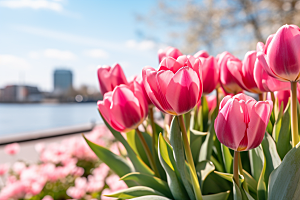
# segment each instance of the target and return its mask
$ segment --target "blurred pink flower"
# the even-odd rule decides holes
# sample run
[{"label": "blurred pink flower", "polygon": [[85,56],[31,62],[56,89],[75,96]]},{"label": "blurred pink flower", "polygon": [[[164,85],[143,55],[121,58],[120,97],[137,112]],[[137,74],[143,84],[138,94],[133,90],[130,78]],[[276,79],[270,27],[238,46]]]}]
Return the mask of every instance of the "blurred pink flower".
[{"label": "blurred pink flower", "polygon": [[17,143],[14,143],[6,145],[4,149],[7,154],[9,155],[13,155],[19,152],[20,148],[20,145]]},{"label": "blurred pink flower", "polygon": [[0,176],[3,176],[8,170],[8,165],[6,164],[0,164]]},{"label": "blurred pink flower", "polygon": [[41,200],[54,200],[51,196],[47,195],[48,196],[46,196]]}]

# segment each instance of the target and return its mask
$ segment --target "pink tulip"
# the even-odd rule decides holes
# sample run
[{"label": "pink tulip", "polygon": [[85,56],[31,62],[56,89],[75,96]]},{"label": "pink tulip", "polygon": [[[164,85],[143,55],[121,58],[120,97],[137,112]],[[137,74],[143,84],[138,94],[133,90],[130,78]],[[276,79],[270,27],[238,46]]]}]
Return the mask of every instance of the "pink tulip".
[{"label": "pink tulip", "polygon": [[10,155],[14,155],[18,153],[20,149],[20,145],[17,143],[14,143],[6,145],[4,149],[7,154]]},{"label": "pink tulip", "polygon": [[196,58],[200,57],[207,58],[209,57],[209,55],[206,51],[202,50],[198,51],[194,56]]},{"label": "pink tulip", "polygon": [[[265,92],[272,92],[277,91],[286,90],[290,89],[290,84],[287,82],[283,82],[276,79],[269,75],[263,67],[263,66],[260,59],[257,58],[255,62],[254,72],[253,73],[254,79],[260,91]],[[262,52],[264,49],[265,48],[263,43],[259,42],[258,44],[257,42],[257,52]]]},{"label": "pink tulip", "polygon": [[258,55],[258,59],[259,58],[264,68],[269,75],[279,80],[284,81],[292,82],[300,80],[300,28],[295,25],[283,25],[274,35],[270,35],[267,40],[265,48],[263,54],[261,51]]},{"label": "pink tulip", "polygon": [[207,95],[206,97],[205,95],[208,104],[209,112],[213,111],[216,107],[217,101],[216,96],[214,95]]},{"label": "pink tulip", "polygon": [[151,100],[149,98],[146,92],[143,81],[142,76],[136,76],[130,81],[129,82],[130,85],[133,81],[135,81],[142,87],[144,94],[145,97],[148,103],[148,106],[152,106],[153,104]]},{"label": "pink tulip", "polygon": [[103,95],[108,92],[111,91],[117,86],[121,84],[126,84],[128,83],[124,73],[120,65],[118,64],[117,64],[112,68],[109,66],[105,65],[99,68],[98,69],[98,78],[102,95]]},{"label": "pink tulip", "polygon": [[175,59],[179,58],[178,57],[182,55],[182,53],[176,48],[172,47],[168,47],[164,49],[159,49],[158,53],[159,61],[160,64],[162,60],[167,57],[171,57]]},{"label": "pink tulip", "polygon": [[116,130],[122,132],[126,132],[133,129],[137,128],[144,120],[147,116],[148,112],[148,104],[141,87],[138,83],[134,82],[130,85],[120,85],[115,88],[112,92],[105,93],[104,97],[102,101],[98,101],[98,108],[105,120]]},{"label": "pink tulip", "polygon": [[257,101],[251,97],[247,96],[243,94],[238,94],[233,97],[227,96],[221,101],[219,109],[219,113],[215,121],[214,125],[217,137],[221,143],[230,148],[236,151],[246,151],[254,148],[258,146],[262,141],[272,111],[273,105],[272,101]]},{"label": "pink tulip", "polygon": [[219,80],[219,67],[217,61],[214,57],[208,55],[207,52],[199,52],[193,56],[195,57],[193,58],[199,58],[202,63],[202,67],[201,68],[202,72],[203,86],[203,92],[204,94],[208,94],[212,92],[217,86],[218,88]]},{"label": "pink tulip", "polygon": [[8,170],[8,165],[6,164],[0,164],[0,176],[3,176]]},{"label": "pink tulip", "polygon": [[244,58],[243,62],[237,61],[228,61],[228,69],[233,76],[234,78],[235,76],[236,81],[242,89],[246,90],[253,93],[262,93],[257,86],[256,82],[255,81],[253,72],[254,70],[256,58],[256,51],[251,51],[247,52]]},{"label": "pink tulip", "polygon": [[143,70],[143,78],[145,89],[149,97],[155,106],[164,112],[173,115],[181,115],[190,111],[200,100],[202,93],[202,79],[200,70],[202,65],[200,60],[198,59],[191,63],[186,56],[179,56],[176,61],[174,58],[170,57],[165,58],[160,64],[159,70],[149,67],[145,67]]},{"label": "pink tulip", "polygon": [[236,94],[242,91],[242,89],[239,85],[236,79],[229,70],[228,67],[228,63],[230,62],[233,64],[237,65],[241,65],[242,64],[241,61],[228,52],[223,52],[223,53],[218,55],[217,58],[220,69],[220,81],[221,85],[225,91],[225,92],[229,93]]},{"label": "pink tulip", "polygon": [[[285,109],[290,97],[290,90],[284,90],[282,91],[275,91],[274,94],[275,97],[278,101],[279,108],[283,102],[283,109]],[[268,94],[267,99],[270,100],[271,100],[271,96],[272,95]]]}]

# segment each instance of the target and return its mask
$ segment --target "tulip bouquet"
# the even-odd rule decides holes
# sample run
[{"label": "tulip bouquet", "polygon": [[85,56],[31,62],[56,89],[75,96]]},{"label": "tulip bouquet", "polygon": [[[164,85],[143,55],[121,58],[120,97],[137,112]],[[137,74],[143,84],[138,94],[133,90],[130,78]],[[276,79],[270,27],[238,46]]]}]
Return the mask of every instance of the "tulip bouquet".
[{"label": "tulip bouquet", "polygon": [[233,199],[237,200],[268,199],[274,200],[299,199],[300,189],[300,148],[299,137],[300,133],[298,128],[300,111],[299,101],[297,101],[297,83],[300,79],[300,28],[294,25],[285,25],[269,37],[265,45],[259,41],[256,51],[249,51],[242,61],[226,51],[214,57],[204,51],[200,51],[194,55],[183,55],[178,49],[171,47],[159,51],[159,68],[145,67],[141,76],[134,77],[131,81],[127,80],[119,64],[113,67],[105,66],[98,69],[100,88],[104,96],[98,103],[98,109],[107,127],[126,150],[126,155],[118,155],[87,139],[85,140],[101,161],[105,163],[127,184],[128,188],[106,195],[111,198],[126,199],[162,200],[173,199],[210,200]]}]

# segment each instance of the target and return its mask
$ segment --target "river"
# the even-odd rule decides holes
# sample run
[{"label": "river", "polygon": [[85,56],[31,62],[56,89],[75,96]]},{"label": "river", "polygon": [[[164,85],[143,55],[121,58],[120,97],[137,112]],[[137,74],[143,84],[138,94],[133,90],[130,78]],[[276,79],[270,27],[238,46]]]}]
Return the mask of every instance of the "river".
[{"label": "river", "polygon": [[100,122],[102,121],[101,117],[98,112],[96,103],[73,103],[71,104],[0,104],[0,135],[23,133],[44,130],[55,128],[65,127],[69,126],[85,124],[92,122]]}]

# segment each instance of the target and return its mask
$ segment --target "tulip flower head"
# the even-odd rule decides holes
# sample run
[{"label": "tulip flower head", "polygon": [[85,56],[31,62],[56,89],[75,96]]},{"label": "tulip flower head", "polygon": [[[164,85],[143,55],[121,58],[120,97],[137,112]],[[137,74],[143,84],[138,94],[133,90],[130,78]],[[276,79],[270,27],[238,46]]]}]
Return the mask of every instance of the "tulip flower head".
[{"label": "tulip flower head", "polygon": [[274,34],[269,36],[266,43],[264,51],[259,53],[258,57],[261,61],[262,65],[269,75],[281,81],[296,82],[300,80],[300,28],[295,25],[284,25]]},{"label": "tulip flower head", "polygon": [[182,55],[182,53],[176,48],[172,47],[168,47],[164,49],[159,49],[158,53],[159,61],[160,64],[162,60],[167,57],[171,57],[175,59],[179,58],[178,57]]},{"label": "tulip flower head", "polygon": [[150,99],[157,108],[166,113],[173,115],[181,115],[190,111],[200,100],[202,93],[202,78],[200,68],[201,70],[201,62],[198,58],[191,62],[186,56],[180,56],[176,59],[169,57],[165,58],[160,64],[159,70],[155,70],[154,68],[150,67],[145,67],[143,70],[143,78],[145,89]]},{"label": "tulip flower head", "polygon": [[135,76],[132,78],[133,79],[129,81],[129,84],[132,84],[133,81],[136,81],[141,87],[143,89],[144,95],[148,103],[148,106],[153,106],[153,104],[151,100],[149,98],[146,92],[143,81],[142,76],[138,75],[140,76]]},{"label": "tulip flower head", "polygon": [[225,91],[225,92],[233,94],[236,94],[242,91],[242,89],[239,85],[236,79],[233,74],[229,71],[228,67],[228,63],[232,62],[230,63],[237,65],[242,65],[242,62],[237,58],[228,52],[223,52],[223,53],[217,56],[218,63],[220,68],[220,81],[221,85]]},{"label": "tulip flower head", "polygon": [[20,145],[17,143],[14,143],[6,145],[4,149],[7,154],[10,155],[14,155],[18,153],[20,149]]},{"label": "tulip flower head", "polygon": [[267,125],[272,111],[273,105],[272,101],[257,101],[251,97],[247,96],[243,94],[239,94],[232,97],[227,96],[221,101],[219,109],[219,113],[215,121],[214,128],[215,126],[216,135],[220,142],[226,146],[236,151],[246,151],[257,147],[261,143],[264,136]]},{"label": "tulip flower head", "polygon": [[127,132],[138,127],[145,119],[148,113],[148,104],[142,89],[140,85],[134,81],[132,84],[128,85],[123,84],[116,87],[112,92],[108,92],[104,94],[104,97],[102,101],[98,101],[97,105],[100,112],[104,118],[109,124],[112,127],[116,130],[122,132]]},{"label": "tulip flower head", "polygon": [[98,73],[97,71],[99,83],[100,85],[100,89],[103,96],[106,92],[112,91],[116,86],[117,86],[121,84],[126,84],[128,83],[124,73],[120,65],[118,64],[117,64],[112,68],[109,66],[105,65],[98,68]]},{"label": "tulip flower head", "polygon": [[[207,94],[211,93],[214,89],[218,87],[219,83],[219,67],[216,58],[212,57],[214,56],[209,56],[206,51],[200,51],[194,55],[194,58],[199,58],[202,64],[201,71],[202,71],[203,87],[203,93]],[[192,55],[189,59],[193,58]]]}]

